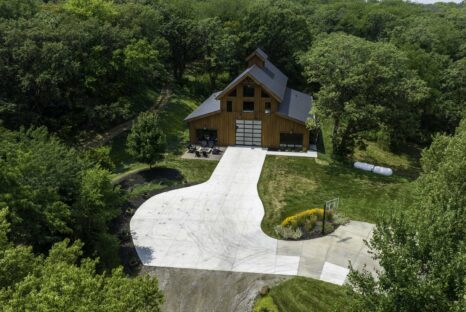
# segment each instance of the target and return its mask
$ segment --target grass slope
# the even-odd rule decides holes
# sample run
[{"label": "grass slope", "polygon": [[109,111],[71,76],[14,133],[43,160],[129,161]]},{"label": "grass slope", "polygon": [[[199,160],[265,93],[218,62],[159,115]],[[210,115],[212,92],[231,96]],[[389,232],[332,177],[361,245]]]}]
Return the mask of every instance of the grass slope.
[{"label": "grass slope", "polygon": [[343,311],[345,306],[349,303],[349,299],[343,287],[324,282],[317,280],[300,277],[294,277],[279,284],[271,289],[268,295],[273,299],[274,304],[278,307],[278,311],[283,312],[315,312],[338,311]]},{"label": "grass slope", "polygon": [[340,198],[339,211],[351,219],[375,223],[379,215],[389,213],[399,205],[405,205],[411,201],[410,190],[411,186],[407,178],[397,176],[385,177],[365,172],[340,164],[306,158],[298,158],[275,156],[268,156],[264,164],[258,187],[259,193],[265,207],[265,215],[262,225],[264,232],[272,236],[277,236],[272,228],[286,217],[310,208],[323,207],[325,201],[336,197]]},{"label": "grass slope", "polygon": [[[218,162],[213,161],[188,160],[180,158],[180,153],[184,147],[182,142],[186,142],[188,137],[188,129],[184,119],[189,113],[195,109],[198,102],[193,100],[187,95],[177,95],[175,91],[171,98],[163,109],[159,113],[161,120],[161,125],[167,137],[167,153],[164,160],[156,164],[156,167],[162,167],[176,169],[183,175],[183,183],[194,183],[204,181],[208,179],[216,166]],[[115,164],[116,168],[113,178],[116,180],[129,173],[143,169],[148,168],[148,165],[135,161],[131,155],[126,151],[126,142],[128,131],[112,139],[110,143],[110,156]],[[144,192],[167,187],[156,182],[137,186],[136,191]]]}]

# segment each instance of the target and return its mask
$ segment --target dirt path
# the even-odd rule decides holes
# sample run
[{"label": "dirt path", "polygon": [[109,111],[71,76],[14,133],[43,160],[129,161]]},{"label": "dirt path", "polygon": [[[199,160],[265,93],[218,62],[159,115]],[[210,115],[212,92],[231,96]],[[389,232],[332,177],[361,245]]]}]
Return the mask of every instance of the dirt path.
[{"label": "dirt path", "polygon": [[[93,139],[88,142],[84,145],[87,148],[95,148],[101,146],[120,134],[131,129],[133,122],[135,118],[127,121],[121,124],[116,126],[109,130],[103,133],[98,135]],[[168,102],[172,94],[171,88],[163,88],[155,103],[148,111],[156,112],[163,108]]]}]

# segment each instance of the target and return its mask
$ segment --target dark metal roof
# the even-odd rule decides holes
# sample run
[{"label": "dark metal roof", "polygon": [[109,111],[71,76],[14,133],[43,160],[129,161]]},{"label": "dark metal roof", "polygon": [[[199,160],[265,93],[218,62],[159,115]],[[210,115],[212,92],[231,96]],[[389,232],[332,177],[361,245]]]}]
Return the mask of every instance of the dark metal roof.
[{"label": "dark metal roof", "polygon": [[278,68],[269,61],[266,53],[258,47],[248,58],[255,54],[264,59],[264,66],[260,67],[256,65],[249,67],[238,76],[222,91],[214,93],[189,115],[184,120],[189,120],[206,115],[220,111],[220,103],[219,99],[235,85],[248,76],[255,80],[260,84],[274,97],[280,102],[279,106],[278,113],[292,119],[305,123],[309,117],[314,118],[310,114],[312,98],[310,95],[288,88],[287,87],[288,77],[281,72]]},{"label": "dark metal roof", "polygon": [[219,93],[217,97],[220,97],[232,87],[236,85],[248,75],[259,82],[264,87],[276,97],[278,101],[282,101],[285,94],[286,87],[288,78],[276,67],[270,62],[266,60],[264,68],[259,67],[256,65],[251,66],[244,71],[229,84],[223,91]]},{"label": "dark metal roof", "polygon": [[307,119],[313,117],[310,112],[312,105],[312,96],[295,90],[294,89],[286,88],[285,96],[282,102],[279,106],[278,113],[290,118],[296,120],[306,123]]},{"label": "dark metal roof", "polygon": [[220,101],[216,99],[217,95],[221,92],[216,92],[211,95],[198,107],[190,114],[185,118],[185,120],[189,120],[206,115],[212,113],[219,111],[220,111]]},{"label": "dark metal roof", "polygon": [[246,59],[247,60],[249,60],[252,56],[257,55],[262,59],[264,60],[264,61],[268,59],[268,56],[262,49],[258,48],[256,50],[249,55]]}]

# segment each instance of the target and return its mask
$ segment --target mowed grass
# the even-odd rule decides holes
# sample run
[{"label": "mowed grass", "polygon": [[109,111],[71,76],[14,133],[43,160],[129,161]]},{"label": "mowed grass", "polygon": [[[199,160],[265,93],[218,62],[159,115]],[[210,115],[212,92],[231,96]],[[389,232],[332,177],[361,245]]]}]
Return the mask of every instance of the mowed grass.
[{"label": "mowed grass", "polygon": [[[217,161],[193,160],[181,159],[180,154],[184,150],[184,146],[188,139],[188,130],[187,125],[183,119],[196,108],[198,101],[192,100],[188,95],[177,95],[175,90],[174,93],[167,104],[159,113],[162,128],[167,138],[167,152],[164,160],[157,163],[154,167],[162,167],[176,169],[183,175],[183,183],[196,183],[205,181],[208,179],[218,163]],[[137,161],[130,155],[126,149],[126,144],[128,131],[114,138],[110,143],[110,156],[116,167],[113,177],[116,180],[129,173],[150,167],[148,165]],[[144,192],[162,188],[164,187],[158,183],[148,183],[137,187]]]},{"label": "mowed grass", "polygon": [[265,208],[265,216],[262,223],[263,231],[271,236],[276,237],[274,226],[281,223],[284,218],[303,210],[324,206],[325,201],[338,197],[340,201],[338,211],[351,219],[375,223],[380,216],[392,213],[394,209],[408,205],[412,200],[410,191],[412,187],[408,178],[395,175],[391,177],[382,176],[354,169],[349,166],[337,163],[328,162],[324,160],[296,157],[268,156],[264,164],[258,187],[259,193]]},{"label": "mowed grass", "polygon": [[317,280],[301,277],[295,277],[281,283],[270,290],[268,296],[272,297],[274,304],[278,307],[278,311],[283,312],[315,312],[338,311],[344,311],[350,300],[343,287]]}]

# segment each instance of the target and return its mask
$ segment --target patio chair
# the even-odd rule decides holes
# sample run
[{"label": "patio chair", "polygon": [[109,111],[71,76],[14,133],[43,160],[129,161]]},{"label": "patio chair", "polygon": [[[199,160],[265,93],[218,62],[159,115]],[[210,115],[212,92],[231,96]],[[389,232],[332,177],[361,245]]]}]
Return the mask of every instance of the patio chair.
[{"label": "patio chair", "polygon": [[192,144],[189,144],[188,148],[188,152],[190,153],[194,153],[196,149],[196,146]]},{"label": "patio chair", "polygon": [[221,153],[220,149],[219,149],[215,147],[212,149],[212,154],[215,155],[219,155]]},{"label": "patio chair", "polygon": [[202,153],[202,155],[206,158],[210,157],[208,155],[208,151],[207,150],[203,150]]},{"label": "patio chair", "polygon": [[196,157],[201,157],[201,154],[199,150],[195,150],[195,153]]}]

